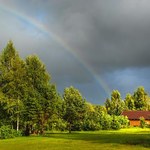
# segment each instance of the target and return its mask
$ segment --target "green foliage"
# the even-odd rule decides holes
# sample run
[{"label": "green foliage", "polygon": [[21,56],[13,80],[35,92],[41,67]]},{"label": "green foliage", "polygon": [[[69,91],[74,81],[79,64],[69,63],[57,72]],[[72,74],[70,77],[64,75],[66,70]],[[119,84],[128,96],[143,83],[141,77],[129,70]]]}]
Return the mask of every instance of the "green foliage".
[{"label": "green foliage", "polygon": [[36,132],[34,131],[33,130],[33,125],[36,131],[37,130],[39,131],[37,132],[43,133],[45,128],[47,128],[48,122],[52,115],[58,113],[61,104],[60,102],[61,100],[57,93],[56,86],[52,84],[50,84],[50,76],[47,71],[45,66],[40,60],[37,56],[30,56],[26,58],[26,67],[28,79],[28,86],[29,84],[28,92],[28,96],[25,101],[25,106],[26,110],[24,114],[24,117],[26,121],[31,128],[28,130],[32,130],[31,132]]},{"label": "green foliage", "polygon": [[[150,110],[150,99],[148,95],[145,91],[143,87],[139,87],[134,93],[133,95],[129,94],[126,95],[125,102],[121,98],[121,94],[116,90],[112,91],[111,98],[106,100],[105,106],[95,105],[86,102],[86,101],[82,96],[78,89],[76,89],[72,86],[64,89],[63,98],[58,94],[57,89],[55,85],[51,83],[51,77],[42,61],[38,57],[34,55],[29,56],[24,60],[21,58],[13,45],[13,44],[10,40],[2,52],[0,56],[0,116],[1,138],[7,138],[20,135],[19,128],[23,131],[25,135],[29,135],[32,133],[43,134],[44,130],[62,131],[69,130],[69,132],[73,131],[90,130],[94,131],[103,129],[104,130],[112,129],[116,130],[118,129],[127,127],[129,122],[127,118],[120,115],[124,109],[131,110]],[[10,129],[7,125],[11,126],[13,128],[18,130],[18,131]]]},{"label": "green foliage", "polygon": [[3,139],[13,138],[14,137],[13,132],[13,131],[10,127],[6,126],[2,126],[0,129],[0,138]]},{"label": "green foliage", "polygon": [[67,130],[67,122],[61,118],[56,114],[52,115],[47,125],[47,130],[58,131],[63,131]]},{"label": "green foliage", "polygon": [[147,102],[148,97],[146,96],[148,95],[145,91],[144,87],[138,87],[138,89],[134,92],[133,99],[134,97],[134,102],[136,110],[147,110],[148,105]]},{"label": "green foliage", "polygon": [[120,119],[115,116],[113,116],[111,124],[111,128],[115,130],[117,130],[121,129],[121,125],[119,121],[119,120]]},{"label": "green foliage", "polygon": [[85,120],[83,126],[83,130],[86,131],[97,131],[102,129],[101,125],[99,124],[101,123],[97,123],[93,121],[95,120]]},{"label": "green foliage", "polygon": [[8,126],[1,126],[0,131],[0,139],[5,139],[17,137],[23,136],[22,135],[21,131],[17,131],[13,129],[12,129]]},{"label": "green foliage", "polygon": [[26,74],[25,65],[24,61],[20,58],[17,52],[14,47],[12,42],[10,41],[7,45],[2,52],[0,59],[0,70],[1,74],[0,79],[1,90],[5,97],[5,103],[7,104],[5,108],[6,108],[7,112],[11,115],[11,118],[12,122],[16,122],[16,127],[18,131],[19,127],[19,124],[21,112],[23,109],[23,101],[25,93],[26,87]]},{"label": "green foliage", "polygon": [[108,114],[112,115],[116,115],[119,116],[121,114],[125,107],[124,101],[121,100],[121,96],[118,90],[113,90],[111,96],[111,100],[107,99],[105,103],[105,106],[107,110]]},{"label": "green foliage", "polygon": [[125,104],[128,110],[135,110],[135,106],[133,96],[132,95],[128,93],[125,98]]},{"label": "green foliage", "polygon": [[71,132],[73,125],[77,120],[79,123],[79,125],[82,121],[84,116],[85,110],[85,101],[82,97],[82,96],[78,90],[71,86],[71,87],[65,89],[64,92],[63,99],[64,97],[64,109],[65,115],[64,113],[64,118],[67,122],[68,124],[68,128],[69,132]]},{"label": "green foliage", "polygon": [[86,103],[86,110],[84,119],[83,124],[83,130],[87,131],[91,130],[92,131],[101,130],[102,128],[102,126],[101,121],[103,120],[103,116],[106,114],[106,110],[105,107],[97,105],[98,106],[95,106],[89,103]]},{"label": "green foliage", "polygon": [[129,123],[129,121],[127,117],[121,116],[113,116],[108,114],[104,114],[102,118],[101,116],[100,124],[103,130],[111,130],[109,129],[119,130],[119,129],[128,127]]},{"label": "green foliage", "polygon": [[101,118],[100,123],[101,125],[103,130],[107,130],[111,129],[111,127],[112,117],[110,115],[106,114]]},{"label": "green foliage", "polygon": [[19,131],[12,129],[13,136],[16,137],[21,137],[23,135],[21,130],[17,130]]},{"label": "green foliage", "polygon": [[146,124],[144,117],[141,117],[140,120],[140,127],[143,128],[147,125]]},{"label": "green foliage", "polygon": [[4,97],[1,97],[0,102],[0,127],[4,125],[7,125],[11,123],[10,118],[10,114],[8,113],[6,107],[7,109],[7,103],[4,101],[6,101]]},{"label": "green foliage", "polygon": [[128,94],[127,94],[125,98],[125,102],[126,108],[124,109],[131,110],[150,110],[150,98],[146,91],[145,91],[144,87],[140,86],[142,87],[138,87],[133,94],[134,95]]},{"label": "green foliage", "polygon": [[129,121],[127,116],[117,116],[118,120],[119,124],[120,122],[121,128],[127,128],[129,125]]},{"label": "green foliage", "polygon": [[[46,70],[45,66],[38,57],[34,55],[27,57],[25,61],[22,60],[17,52],[14,47],[12,42],[10,41],[4,49],[0,57],[0,74],[1,72],[0,81],[0,92],[2,95],[0,93],[0,106],[1,110],[0,113],[2,113],[0,119],[4,125],[7,124],[11,125],[18,130],[19,126],[27,128],[25,130],[31,133],[34,127],[42,133],[52,115],[56,113],[59,117],[60,109],[62,106],[61,99],[56,90],[56,86],[50,83],[50,76]],[[5,120],[11,121],[9,122]]]}]

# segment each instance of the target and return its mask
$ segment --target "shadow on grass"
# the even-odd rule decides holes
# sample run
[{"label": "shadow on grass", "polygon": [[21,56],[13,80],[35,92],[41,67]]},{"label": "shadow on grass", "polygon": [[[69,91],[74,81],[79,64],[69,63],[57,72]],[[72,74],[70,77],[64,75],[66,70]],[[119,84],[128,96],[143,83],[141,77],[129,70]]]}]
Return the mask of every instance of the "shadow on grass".
[{"label": "shadow on grass", "polygon": [[150,133],[147,133],[145,134],[141,132],[142,133],[133,134],[121,133],[105,131],[101,131],[103,132],[78,132],[74,132],[70,134],[68,133],[49,133],[44,136],[46,137],[59,139],[76,140],[82,140],[97,143],[114,143],[119,144],[132,145],[136,145],[144,147],[150,148]]}]

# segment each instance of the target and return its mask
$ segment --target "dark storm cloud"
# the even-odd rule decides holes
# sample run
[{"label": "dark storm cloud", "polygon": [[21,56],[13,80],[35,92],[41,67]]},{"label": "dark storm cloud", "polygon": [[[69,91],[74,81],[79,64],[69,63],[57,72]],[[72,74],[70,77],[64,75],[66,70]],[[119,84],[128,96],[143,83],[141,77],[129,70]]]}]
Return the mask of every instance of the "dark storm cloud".
[{"label": "dark storm cloud", "polygon": [[[102,99],[107,96],[103,93],[95,97],[98,88],[93,77],[94,74],[104,79],[111,89],[118,88],[122,91],[127,91],[128,86],[127,83],[132,79],[128,76],[131,72],[135,75],[132,77],[133,81],[133,87],[143,83],[146,87],[149,80],[144,74],[149,74],[150,58],[149,60],[150,52],[150,0],[13,0],[9,1],[5,0],[0,0],[0,3],[13,10],[35,20],[40,23],[41,23],[50,31],[57,35],[69,48],[70,53],[59,41],[50,36],[47,36],[39,30],[33,25],[20,18],[18,18],[11,13],[0,10],[0,19],[2,20],[0,23],[0,33],[4,36],[0,36],[0,48],[4,47],[9,39],[13,40],[17,49],[23,57],[30,54],[35,53],[43,60],[52,76],[53,79],[58,85],[61,88],[69,84],[77,85],[86,94],[85,86],[88,84],[92,87],[93,91],[91,89],[91,96]],[[137,75],[138,70],[142,70],[143,74]],[[140,82],[139,83],[140,78],[145,78]],[[73,56],[74,52],[78,56]],[[114,83],[119,81],[119,85]],[[146,67],[146,71],[142,69]]]},{"label": "dark storm cloud", "polygon": [[150,41],[149,43],[150,35],[150,2],[147,0],[142,1],[134,0],[99,0],[75,0],[77,1],[69,0],[45,0],[15,1],[17,8],[30,15],[40,20],[40,13],[43,14],[44,22],[46,22],[48,27],[59,35],[75,50],[78,55],[97,70],[98,69],[118,67],[142,66],[149,65],[150,61],[149,57],[150,51]]},{"label": "dark storm cloud", "polygon": [[150,1],[139,1],[133,0],[132,2],[128,0],[124,1],[92,1],[82,0],[80,1],[58,1],[54,3],[49,2],[49,5],[53,6],[57,10],[55,14],[57,25],[56,25],[58,33],[65,38],[68,43],[74,48],[80,57],[93,66],[97,69],[100,68],[127,67],[134,66],[132,67],[149,65],[149,53],[150,41],[149,43],[150,35],[150,17],[149,19],[150,11]]},{"label": "dark storm cloud", "polygon": [[[85,60],[97,69],[100,68],[126,67],[130,67],[130,66],[134,67],[141,66],[148,66],[150,63],[149,55],[150,53],[150,41],[149,43],[150,35],[150,17],[149,19],[150,13],[150,1],[130,1],[128,0],[126,1],[93,1],[88,2],[88,5],[81,5],[84,6],[76,9],[76,4],[72,5],[69,12],[64,15],[67,15],[63,30],[63,32],[66,27],[65,34],[66,36],[68,32],[68,39],[76,49],[78,54]],[[69,29],[69,32],[66,31]]]}]

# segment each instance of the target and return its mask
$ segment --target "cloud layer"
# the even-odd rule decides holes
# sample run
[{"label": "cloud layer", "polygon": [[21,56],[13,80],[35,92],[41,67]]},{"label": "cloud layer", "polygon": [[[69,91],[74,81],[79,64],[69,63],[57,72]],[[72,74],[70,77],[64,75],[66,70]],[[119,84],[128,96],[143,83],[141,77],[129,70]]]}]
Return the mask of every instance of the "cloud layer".
[{"label": "cloud layer", "polygon": [[[150,70],[150,49],[150,41],[149,43],[150,35],[150,0],[110,0],[61,0],[13,0],[8,2],[4,0],[0,0],[0,16],[1,20],[0,27],[0,50],[4,47],[9,39],[13,40],[16,47],[23,57],[34,53],[38,54],[45,64],[52,75],[53,81],[57,83],[58,89],[62,92],[65,86],[73,85],[78,88],[89,101],[96,103],[103,103],[108,96],[108,92],[104,89],[103,85],[97,78],[101,79],[108,86],[110,90],[119,89],[125,97],[125,92],[132,91],[138,86],[143,85],[149,92],[150,88],[148,85]],[[41,30],[35,25],[30,22],[31,19],[35,19],[37,23],[41,24],[49,31],[50,31],[48,35]],[[51,34],[50,32],[58,36],[64,44],[64,45]],[[21,17],[21,15],[26,17],[27,18]]]}]

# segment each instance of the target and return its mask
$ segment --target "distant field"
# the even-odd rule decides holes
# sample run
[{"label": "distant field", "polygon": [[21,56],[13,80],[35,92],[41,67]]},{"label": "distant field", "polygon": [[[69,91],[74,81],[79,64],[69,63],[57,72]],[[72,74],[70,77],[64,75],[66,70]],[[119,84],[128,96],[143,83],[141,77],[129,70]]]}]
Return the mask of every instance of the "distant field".
[{"label": "distant field", "polygon": [[131,129],[125,129],[117,131],[108,131],[88,132],[73,132],[72,134],[64,133],[48,133],[46,137],[24,137],[5,140],[0,140],[0,150],[146,150],[150,149],[150,129],[129,128]]}]

